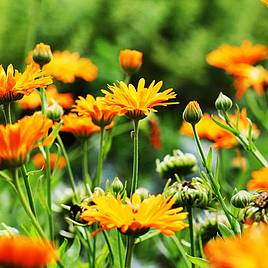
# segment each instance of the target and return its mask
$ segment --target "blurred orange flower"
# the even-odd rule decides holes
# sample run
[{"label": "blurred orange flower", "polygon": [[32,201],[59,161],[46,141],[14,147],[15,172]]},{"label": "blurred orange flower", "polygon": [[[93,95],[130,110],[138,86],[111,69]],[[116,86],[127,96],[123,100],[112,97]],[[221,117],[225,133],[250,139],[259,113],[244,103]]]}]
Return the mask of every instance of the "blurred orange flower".
[{"label": "blurred orange flower", "polygon": [[[58,104],[64,108],[65,109],[70,109],[74,103],[73,97],[71,93],[59,93],[57,89],[54,85],[49,85],[46,90],[48,101],[48,105],[52,105],[53,104],[52,99],[56,100]],[[21,99],[17,101],[18,105],[23,109],[27,109],[32,110],[36,109],[41,106],[41,100],[38,92],[37,91],[33,91],[29,96],[25,96]]]},{"label": "blurred orange flower", "polygon": [[150,142],[154,149],[159,150],[160,150],[162,146],[161,141],[161,135],[159,123],[157,118],[155,117],[150,117],[149,120],[150,135],[149,136]]},{"label": "blurred orange flower", "polygon": [[28,65],[23,73],[21,73],[14,69],[12,64],[10,64],[7,69],[6,73],[1,64],[0,67],[0,104],[2,104],[14,101],[20,99],[25,95],[29,95],[35,88],[41,87],[45,87],[52,83],[52,79],[44,74],[40,69],[38,65],[34,64]]},{"label": "blurred orange flower", "polygon": [[[65,158],[62,156],[59,157],[59,159],[58,159],[58,155],[55,153],[50,153],[50,166],[51,170],[53,170],[56,164],[57,160],[58,160],[57,167],[58,170],[61,170],[66,164]],[[32,161],[37,168],[41,169],[46,167],[46,163],[44,157],[42,153],[37,153],[32,157]]]},{"label": "blurred orange flower", "polygon": [[155,84],[155,80],[150,84],[148,88],[145,87],[145,79],[141,78],[138,83],[137,89],[131,84],[127,85],[122,81],[117,84],[112,85],[108,86],[110,91],[102,90],[105,95],[107,104],[119,109],[121,114],[126,114],[129,118],[136,119],[142,119],[149,115],[150,112],[156,112],[158,111],[152,107],[159,106],[166,106],[172,104],[178,104],[178,102],[168,102],[168,100],[176,98],[176,95],[172,88],[166,90],[162,92],[158,92],[162,86],[163,82],[161,81]]},{"label": "blurred orange flower", "polygon": [[268,5],[268,0],[261,0],[261,2],[265,4],[267,7]]},{"label": "blurred orange flower", "polygon": [[134,73],[138,71],[142,64],[142,59],[143,53],[136,50],[125,49],[120,51],[119,61],[122,68],[124,70],[128,73],[130,74]]},{"label": "blurred orange flower", "polygon": [[242,236],[228,237],[224,239],[220,237],[215,239],[208,242],[204,249],[205,254],[207,257],[209,262],[213,268],[264,268],[268,267],[268,262],[264,256],[267,251],[268,237],[268,225],[262,223],[261,225],[249,227]]},{"label": "blurred orange flower", "polygon": [[48,241],[44,241],[39,239],[35,239],[17,235],[13,236],[9,236],[3,235],[5,236],[0,236],[0,265],[5,267],[28,268],[46,267],[49,264],[57,260],[58,256],[54,248]]},{"label": "blurred orange flower", "polygon": [[252,179],[248,182],[247,187],[247,189],[252,190],[268,190],[268,168],[266,167],[264,167],[260,169],[252,172]]},{"label": "blurred orange flower", "polygon": [[63,124],[60,130],[60,131],[72,133],[74,135],[80,137],[89,137],[94,134],[100,131],[100,127],[94,124],[89,116],[85,116],[81,117],[76,114],[72,113],[67,114],[69,115],[64,115],[62,118]]},{"label": "blurred orange flower", "polygon": [[40,139],[46,136],[49,129],[52,125],[52,121],[46,118],[42,114],[36,113],[31,116],[26,116],[14,124],[5,125],[0,125],[0,169],[4,169],[10,167],[16,167],[21,165],[27,161],[27,157],[29,152],[36,146],[35,143]]},{"label": "blurred orange flower", "polygon": [[228,72],[231,70],[234,65],[240,64],[244,64],[253,65],[257,62],[266,59],[268,56],[268,49],[266,46],[258,44],[254,46],[252,44],[250,41],[246,40],[239,46],[232,46],[228,44],[224,44],[219,47],[208,54],[207,59],[207,63],[215,67],[223,69]]}]

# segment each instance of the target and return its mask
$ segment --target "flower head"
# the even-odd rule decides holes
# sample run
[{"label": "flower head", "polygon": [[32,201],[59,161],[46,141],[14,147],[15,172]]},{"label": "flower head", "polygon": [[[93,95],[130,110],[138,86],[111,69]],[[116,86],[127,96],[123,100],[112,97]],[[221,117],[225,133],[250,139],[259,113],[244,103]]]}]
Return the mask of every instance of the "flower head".
[{"label": "flower head", "polygon": [[6,73],[1,64],[0,67],[0,104],[8,103],[22,98],[25,95],[29,95],[36,88],[45,87],[52,83],[51,78],[45,75],[40,69],[38,65],[34,64],[28,65],[23,73],[19,72],[13,68],[12,64],[10,64],[7,69]]},{"label": "flower head", "polygon": [[62,119],[63,120],[63,124],[60,130],[60,131],[65,132],[71,133],[76,136],[79,137],[89,137],[96,133],[100,131],[100,127],[96,125],[92,122],[91,117],[87,116],[80,117],[76,114],[72,113],[67,114],[69,115],[64,115]]},{"label": "flower head", "polygon": [[28,153],[37,145],[35,145],[38,140],[46,136],[49,129],[52,125],[52,121],[46,118],[43,115],[35,113],[34,115],[25,117],[14,124],[5,125],[0,125],[0,169],[4,169],[10,167],[16,167],[21,165],[27,161]]},{"label": "flower head", "polygon": [[156,106],[166,106],[172,104],[176,104],[179,102],[168,102],[168,100],[176,98],[176,94],[171,88],[164,91],[159,93],[159,91],[162,86],[163,82],[161,81],[155,84],[155,80],[150,84],[148,88],[145,87],[145,81],[142,77],[138,83],[137,89],[131,84],[127,85],[122,81],[117,84],[112,85],[108,86],[110,91],[102,90],[102,91],[106,96],[106,100],[107,104],[119,109],[121,114],[125,114],[129,117],[133,119],[142,119],[149,115],[150,112],[157,112],[157,110],[153,108]]},{"label": "flower head", "polygon": [[50,62],[52,58],[52,53],[49,45],[47,45],[43,43],[40,43],[36,45],[33,51],[32,57],[33,57],[34,62],[35,62],[41,66],[41,67],[46,64]]},{"label": "flower head", "polygon": [[262,4],[263,2],[268,8],[268,0],[261,0]]},{"label": "flower head", "polygon": [[175,198],[166,198],[160,194],[156,196],[152,195],[142,201],[140,197],[136,192],[131,199],[122,200],[119,195],[116,199],[110,192],[106,195],[97,195],[93,194],[92,200],[94,205],[89,206],[85,206],[85,210],[81,215],[81,219],[87,221],[89,225],[93,224],[95,222],[99,223],[102,228],[96,232],[115,228],[119,229],[121,233],[138,236],[145,233],[151,228],[158,229],[163,235],[174,235],[175,232],[180,230],[187,226],[183,221],[187,216],[187,212],[179,213],[182,211],[182,207],[176,208],[171,208],[175,202]]},{"label": "flower head", "polygon": [[47,241],[43,241],[38,239],[34,239],[22,236],[8,236],[0,236],[0,265],[5,267],[30,268],[45,267],[49,264],[58,259],[58,257],[56,252],[52,245]]},{"label": "flower head", "polygon": [[183,113],[183,119],[187,122],[193,125],[197,124],[201,119],[203,115],[200,107],[198,102],[196,101],[190,101],[186,107]]},{"label": "flower head", "polygon": [[241,236],[232,237],[224,238],[217,238],[208,242],[204,249],[206,255],[210,264],[215,268],[239,268],[243,267],[248,268],[264,268],[268,267],[268,262],[264,257],[264,253],[266,252],[268,241],[268,225],[260,224],[261,225],[251,227]]},{"label": "flower head", "polygon": [[[65,158],[62,156],[61,155],[58,159],[58,154],[56,153],[50,153],[50,167],[52,171],[57,163],[57,169],[62,169],[66,164]],[[36,153],[32,158],[32,160],[34,164],[36,167],[41,169],[46,167],[46,162],[42,153]]]},{"label": "flower head", "polygon": [[252,172],[252,179],[248,182],[247,187],[250,190],[268,190],[268,168],[266,167],[264,167],[260,169]]},{"label": "flower head", "polygon": [[78,113],[79,115],[84,116],[89,116],[92,118],[92,122],[96,125],[102,127],[104,127],[111,124],[113,119],[118,113],[119,111],[117,107],[115,107],[107,105],[106,100],[104,97],[98,97],[95,99],[92,95],[88,94],[85,99],[79,95],[79,99],[75,101],[76,103],[74,106],[73,111]]},{"label": "flower head", "polygon": [[142,59],[143,53],[136,50],[125,49],[120,51],[119,61],[121,66],[124,71],[130,74],[136,73],[138,71],[142,64]]}]

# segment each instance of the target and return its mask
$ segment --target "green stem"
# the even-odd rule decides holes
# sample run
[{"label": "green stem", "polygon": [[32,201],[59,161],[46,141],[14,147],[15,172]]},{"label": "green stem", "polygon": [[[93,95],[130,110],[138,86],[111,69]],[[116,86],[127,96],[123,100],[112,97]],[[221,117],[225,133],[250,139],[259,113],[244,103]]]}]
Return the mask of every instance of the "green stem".
[{"label": "green stem", "polygon": [[218,185],[216,181],[212,172],[208,166],[201,144],[195,125],[192,125],[194,136],[201,159],[204,167],[205,167],[210,183],[215,194],[232,228],[235,234],[239,234],[240,232],[237,226],[232,218],[230,213],[226,205],[222,196]]},{"label": "green stem", "polygon": [[123,262],[122,255],[121,242],[121,238],[120,234],[121,235],[119,231],[117,231],[118,248],[119,257],[120,267],[121,268],[123,268]]},{"label": "green stem", "polygon": [[59,144],[61,149],[66,162],[67,171],[69,176],[70,181],[72,190],[74,195],[74,198],[75,202],[79,203],[79,198],[76,191],[75,183],[74,178],[71,167],[70,163],[69,158],[64,145],[61,139],[60,135],[57,135],[57,140]]},{"label": "green stem", "polygon": [[[191,207],[188,207],[187,209],[188,213],[189,227],[190,235],[191,251],[191,256],[195,257],[195,243],[194,236],[193,219],[193,211]],[[195,268],[195,266],[192,262],[192,268]]]},{"label": "green stem", "polygon": [[177,237],[175,236],[177,235],[173,235],[172,237],[171,235],[171,238],[174,242],[178,249],[187,267],[187,268],[191,268],[191,264],[188,259],[186,255],[185,251],[181,243]]},{"label": "green stem", "polygon": [[12,124],[11,108],[11,103],[9,102],[10,103],[3,104],[4,108],[4,112],[6,121],[6,124]]},{"label": "green stem", "polygon": [[90,194],[88,188],[89,186],[91,189],[92,183],[89,173],[88,166],[88,142],[89,140],[85,138],[85,139],[82,140],[83,154],[82,169],[84,182],[85,184],[85,189],[88,194]]},{"label": "green stem", "polygon": [[105,230],[101,233],[103,233],[104,238],[109,250],[112,262],[113,264],[114,262],[114,257],[111,245],[109,239],[109,238],[106,231]]},{"label": "green stem", "polygon": [[125,84],[129,84],[131,77],[131,75],[127,73],[125,73],[125,77],[124,82]]},{"label": "green stem", "polygon": [[17,169],[12,169],[14,170],[11,170],[15,187],[17,194],[25,211],[31,220],[33,225],[38,233],[42,239],[46,239],[46,236],[40,225],[32,212],[32,211],[29,206],[27,201],[21,188],[18,176],[18,172]]},{"label": "green stem", "polygon": [[125,263],[125,268],[131,268],[131,265],[133,252],[135,240],[135,238],[130,236],[127,239],[127,249]]},{"label": "green stem", "polygon": [[101,127],[100,136],[100,140],[99,151],[98,160],[96,176],[93,185],[94,187],[99,186],[100,186],[101,180],[102,169],[103,163],[103,151],[104,135],[104,127]]},{"label": "green stem", "polygon": [[133,138],[133,173],[132,178],[130,195],[131,195],[136,191],[138,184],[138,143],[139,125],[139,120],[133,120],[134,125]]},{"label": "green stem", "polygon": [[33,196],[31,187],[29,181],[29,179],[25,165],[24,164],[21,168],[21,172],[23,177],[24,183],[26,190],[29,203],[31,209],[33,214],[34,214],[35,218],[37,216],[33,197]]},{"label": "green stem", "polygon": [[41,110],[43,115],[46,115],[47,103],[47,98],[45,88],[41,87],[40,90],[39,94],[40,93],[41,102],[42,106],[41,104]]}]

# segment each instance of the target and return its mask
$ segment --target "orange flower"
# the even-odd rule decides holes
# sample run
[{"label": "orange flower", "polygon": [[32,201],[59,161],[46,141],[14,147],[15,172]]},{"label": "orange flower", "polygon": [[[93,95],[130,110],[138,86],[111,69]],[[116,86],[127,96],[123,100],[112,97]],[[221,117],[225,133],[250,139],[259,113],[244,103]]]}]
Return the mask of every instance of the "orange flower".
[{"label": "orange flower", "polygon": [[228,45],[229,44],[223,44],[218,48],[208,54],[207,59],[208,64],[218,68],[224,69],[226,71],[230,71],[233,66],[239,64],[246,64],[253,65],[257,62],[266,59],[268,56],[268,49],[266,46],[258,44],[254,46],[252,44],[250,41],[247,40],[242,43],[240,47]]},{"label": "orange flower", "polygon": [[161,135],[159,123],[157,118],[149,118],[150,136],[150,142],[154,149],[159,150],[160,150],[162,146],[161,144],[161,140],[160,135]]},{"label": "orange flower", "polygon": [[158,229],[162,234],[170,236],[171,235],[187,226],[183,221],[187,216],[187,212],[180,213],[183,208],[172,208],[175,202],[175,198],[166,198],[160,194],[156,196],[152,195],[142,201],[137,193],[132,196],[131,200],[127,198],[126,202],[118,196],[116,199],[110,192],[106,195],[98,194],[93,194],[92,199],[92,203],[95,205],[88,206],[84,206],[85,211],[81,215],[80,219],[87,221],[89,226],[95,222],[99,223],[102,228],[96,231],[93,235],[102,230],[107,230],[115,228],[120,230],[122,233],[137,236],[145,233],[151,228]]},{"label": "orange flower", "polygon": [[[207,139],[213,142],[213,146],[216,148],[231,148],[237,145],[238,141],[234,135],[222,128],[217,125],[211,118],[209,114],[204,114],[200,121],[196,126],[198,134],[200,138]],[[240,114],[238,126],[243,135],[247,135],[248,131],[249,125],[247,118],[247,114],[245,109],[243,109]],[[193,136],[193,132],[190,124],[184,121],[180,129],[181,134],[189,136]],[[255,138],[259,135],[259,131],[254,123],[252,126],[254,135]],[[236,120],[237,116],[237,113],[233,115],[229,115],[230,121],[235,125]],[[214,118],[224,124],[226,123],[215,115]]]},{"label": "orange flower", "polygon": [[98,97],[95,99],[92,95],[88,94],[85,99],[84,97],[79,96],[79,100],[75,100],[76,104],[74,107],[73,111],[78,113],[79,115],[84,116],[89,116],[92,118],[92,122],[96,125],[102,127],[104,127],[111,124],[114,117],[114,116],[118,114],[118,108],[110,106],[107,105],[106,100],[104,97]]},{"label": "orange flower", "polygon": [[46,73],[51,75],[57,79],[65,83],[73,83],[76,77],[82,78],[86,81],[90,82],[96,79],[97,75],[97,67],[88,59],[84,58],[80,58],[79,53],[73,53],[66,51],[61,52],[59,51],[55,51],[52,58],[51,62],[44,66],[44,70]]},{"label": "orange flower", "polygon": [[74,135],[80,137],[89,137],[94,134],[100,131],[100,127],[96,125],[92,122],[91,118],[87,116],[81,117],[80,117],[73,113],[69,113],[68,115],[63,116],[62,121],[63,119],[63,124],[60,130],[60,131],[72,133]]},{"label": "orange flower", "polygon": [[46,136],[49,129],[52,125],[52,121],[46,118],[42,114],[35,113],[34,115],[25,117],[14,124],[3,126],[5,125],[0,125],[0,169],[4,169],[10,167],[16,167],[21,165],[27,161],[27,157],[30,150],[36,146],[35,143],[40,139]]},{"label": "orange flower", "polygon": [[[57,169],[61,170],[66,164],[65,158],[62,156],[58,159],[58,155],[55,153],[50,153],[50,166],[51,170],[53,170],[56,164],[57,160],[58,160],[57,167]],[[44,157],[42,153],[37,153],[32,157],[32,161],[37,168],[41,169],[46,167],[46,163]]]},{"label": "orange flower", "polygon": [[106,96],[106,100],[107,104],[119,109],[121,114],[126,114],[129,118],[136,119],[142,119],[149,115],[150,112],[156,112],[158,111],[152,107],[159,106],[166,106],[172,104],[178,104],[178,102],[168,102],[168,100],[176,98],[176,95],[172,88],[166,90],[162,92],[158,92],[162,86],[163,82],[161,81],[156,84],[154,80],[147,89],[145,86],[145,81],[142,77],[138,83],[137,89],[131,84],[127,85],[122,81],[117,84],[112,85],[108,86],[111,91],[103,90],[102,91]]},{"label": "orange flower", "polygon": [[267,252],[268,236],[268,225],[264,224],[260,224],[262,225],[249,227],[242,236],[230,237],[224,239],[220,238],[215,239],[208,242],[204,249],[205,254],[207,257],[209,262],[213,268],[264,268],[268,267],[268,262],[265,257],[265,253]]},{"label": "orange flower", "polygon": [[135,73],[138,71],[142,64],[142,59],[143,53],[136,50],[125,49],[120,51],[119,61],[122,68],[124,70],[128,73],[131,74]]},{"label": "orange flower", "polygon": [[252,179],[248,182],[247,187],[250,190],[268,190],[268,168],[266,167],[264,167],[258,170],[252,172]]},{"label": "orange flower", "polygon": [[34,239],[22,236],[9,236],[3,235],[5,236],[0,236],[0,265],[5,267],[28,268],[46,267],[49,264],[58,259],[57,254],[51,244],[47,241],[43,241],[38,239]]},{"label": "orange flower", "polygon": [[7,69],[7,73],[6,74],[1,64],[0,66],[0,104],[4,104],[20,99],[25,95],[29,95],[35,88],[41,87],[45,87],[52,83],[51,78],[45,75],[40,69],[38,65],[34,64],[28,65],[23,73],[19,72],[13,68],[12,64],[10,64]]},{"label": "orange flower", "polygon": [[229,71],[235,78],[234,82],[234,86],[237,92],[236,93],[236,97],[240,99],[244,94],[248,88],[252,87],[258,94],[258,95],[263,96],[265,92],[265,88],[268,84],[268,71],[261,66],[253,66],[245,64],[241,64],[236,66],[232,66]]},{"label": "orange flower", "polygon": [[[48,105],[52,105],[53,104],[52,99],[56,100],[60,106],[61,106],[65,109],[70,109],[72,106],[74,102],[73,97],[71,93],[59,93],[57,89],[54,85],[50,85],[46,90],[48,101]],[[31,110],[36,109],[41,106],[41,100],[38,92],[34,91],[28,96],[24,96],[21,100],[17,101],[17,102],[22,109],[29,109]]]},{"label": "orange flower", "polygon": [[268,8],[268,0],[261,0],[262,4],[263,2]]}]

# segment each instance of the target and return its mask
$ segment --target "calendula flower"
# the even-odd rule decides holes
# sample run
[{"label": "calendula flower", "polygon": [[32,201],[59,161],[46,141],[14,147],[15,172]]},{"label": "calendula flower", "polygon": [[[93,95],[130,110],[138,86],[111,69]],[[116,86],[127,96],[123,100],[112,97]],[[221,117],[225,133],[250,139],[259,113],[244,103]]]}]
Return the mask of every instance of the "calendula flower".
[{"label": "calendula flower", "polygon": [[4,169],[10,167],[16,167],[24,164],[27,160],[28,153],[36,146],[36,142],[46,136],[49,129],[52,125],[52,121],[46,118],[43,115],[35,113],[34,115],[25,117],[14,124],[9,124],[5,126],[0,124],[0,169]]},{"label": "calendula flower", "polygon": [[[73,96],[71,93],[59,93],[57,89],[54,85],[51,85],[47,87],[46,92],[48,101],[48,105],[52,105],[53,101],[52,102],[53,99],[57,101],[59,105],[63,107],[65,109],[70,109],[74,103]],[[39,93],[37,91],[33,91],[30,95],[26,96],[25,96],[21,99],[17,101],[18,105],[23,109],[27,109],[32,110],[36,109],[41,106],[41,101]]]},{"label": "calendula flower", "polygon": [[97,68],[89,59],[80,57],[79,53],[73,53],[66,51],[61,52],[59,51],[54,51],[52,60],[44,66],[44,71],[49,74],[56,78],[56,79],[65,83],[73,83],[76,77],[81,78],[86,81],[90,82],[96,79],[97,75]]},{"label": "calendula flower", "polygon": [[100,131],[100,127],[94,124],[89,116],[85,116],[81,117],[76,114],[72,113],[67,114],[69,115],[64,115],[62,118],[63,124],[60,130],[60,131],[65,132],[71,133],[76,136],[79,137],[89,137],[96,133]]},{"label": "calendula flower", "polygon": [[248,182],[247,187],[247,189],[252,190],[268,190],[268,168],[266,167],[264,167],[260,169],[252,172],[252,179]]},{"label": "calendula flower", "polygon": [[162,86],[163,82],[161,81],[155,84],[155,80],[150,84],[148,88],[145,87],[145,81],[142,77],[138,83],[137,89],[131,84],[127,85],[122,81],[117,84],[112,85],[108,86],[110,91],[102,90],[102,91],[106,96],[106,100],[107,104],[118,108],[121,114],[126,114],[129,118],[134,119],[142,119],[149,115],[150,112],[158,112],[154,107],[159,106],[166,106],[172,104],[178,104],[178,102],[168,102],[168,100],[176,98],[176,95],[172,88],[166,90],[162,92],[158,92]]},{"label": "calendula flower", "polygon": [[52,53],[49,45],[47,45],[43,43],[40,43],[35,46],[35,47],[32,54],[32,57],[35,63],[39,64],[41,67],[46,64],[50,62],[52,58]]},{"label": "calendula flower", "polygon": [[0,104],[4,104],[20,99],[25,95],[29,95],[36,88],[45,87],[52,83],[52,79],[43,73],[40,69],[38,65],[34,64],[28,65],[23,73],[21,73],[14,69],[12,64],[10,64],[7,69],[7,72],[5,72],[1,64],[0,67]]},{"label": "calendula flower", "polygon": [[[55,153],[50,153],[50,166],[51,170],[53,170],[57,162],[57,169],[61,170],[66,164],[65,158],[62,156],[61,155],[58,159],[58,155]],[[37,153],[32,157],[32,161],[37,168],[41,169],[46,167],[46,162],[42,153]]]},{"label": "calendula flower", "polygon": [[82,213],[80,218],[85,221],[90,225],[96,222],[100,224],[101,228],[95,232],[116,228],[119,229],[121,233],[131,235],[138,236],[145,233],[151,228],[158,229],[163,235],[174,235],[175,232],[180,230],[187,226],[183,221],[187,216],[186,212],[181,212],[183,208],[180,207],[176,208],[171,208],[175,202],[175,198],[166,198],[160,194],[156,196],[152,195],[142,201],[140,197],[136,192],[131,199],[122,200],[119,195],[116,199],[110,192],[106,195],[102,194],[97,195],[93,193],[92,202],[94,205],[84,207],[85,211]]},{"label": "calendula flower", "polygon": [[130,74],[136,73],[138,71],[142,64],[142,59],[143,53],[136,50],[125,49],[120,51],[119,61],[121,66],[124,71]]},{"label": "calendula flower", "polygon": [[1,267],[31,268],[44,267],[57,260],[58,256],[55,250],[51,244],[47,241],[42,240],[38,239],[29,238],[24,236],[17,235],[13,236],[0,236],[0,263]]},{"label": "calendula flower", "polygon": [[264,256],[267,251],[268,237],[268,225],[264,224],[259,224],[261,225],[251,227],[247,229],[245,233],[241,236],[229,237],[224,239],[219,237],[214,240],[210,240],[204,249],[205,254],[207,257],[211,267],[218,268],[264,268],[268,267],[268,262]]},{"label": "calendula flower", "polygon": [[106,100],[104,97],[98,97],[95,99],[92,95],[88,94],[85,99],[79,95],[79,99],[75,101],[77,105],[74,105],[73,111],[78,113],[79,115],[84,116],[88,116],[92,118],[92,122],[96,125],[102,127],[104,127],[111,124],[114,117],[119,113],[119,109],[116,107],[114,107],[107,105]]},{"label": "calendula flower", "polygon": [[243,96],[247,89],[251,87],[256,91],[258,95],[263,96],[265,92],[265,89],[268,84],[268,71],[261,66],[253,66],[245,64],[239,64],[241,65],[234,66],[230,69],[230,73],[234,76],[235,80],[234,81],[234,86],[237,92],[236,93],[236,97],[240,99]]},{"label": "calendula flower", "polygon": [[244,64],[253,65],[257,62],[266,59],[268,56],[268,49],[266,46],[258,44],[254,46],[252,44],[250,41],[246,40],[239,46],[233,46],[228,44],[224,44],[219,47],[208,54],[207,58],[207,62],[211,65],[215,67],[223,69],[228,72],[233,69],[231,68],[239,64]]},{"label": "calendula flower", "polygon": [[268,0],[261,0],[261,2],[265,4],[267,7],[268,5]]}]

